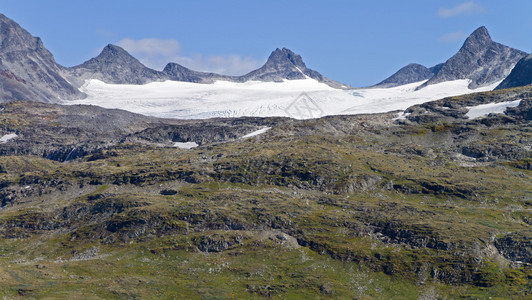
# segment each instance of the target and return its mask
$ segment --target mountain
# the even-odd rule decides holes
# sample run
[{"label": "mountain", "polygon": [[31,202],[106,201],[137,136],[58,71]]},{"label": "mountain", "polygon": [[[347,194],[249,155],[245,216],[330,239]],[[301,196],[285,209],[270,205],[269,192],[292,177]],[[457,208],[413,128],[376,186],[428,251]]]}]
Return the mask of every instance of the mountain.
[{"label": "mountain", "polygon": [[87,61],[80,65],[69,68],[68,73],[80,87],[86,79],[96,79],[113,84],[145,84],[150,82],[166,80],[166,76],[162,73],[149,68],[144,65],[122,48],[116,45],[108,44],[98,56]]},{"label": "mountain", "polygon": [[168,63],[162,72],[171,80],[188,82],[197,83],[212,83],[217,80],[235,81],[239,81],[239,78],[235,76],[230,76],[222,75],[214,73],[200,72],[192,70],[176,63]]},{"label": "mountain", "polygon": [[442,82],[463,79],[470,79],[469,89],[474,89],[478,87],[488,85],[504,79],[510,72],[516,63],[523,57],[527,55],[525,52],[494,42],[491,38],[486,28],[483,26],[474,31],[466,40],[459,51],[442,65],[440,70],[425,83],[418,88],[422,88],[428,85],[434,84]]},{"label": "mountain", "polygon": [[280,49],[278,48],[271,53],[266,63],[260,68],[240,77],[240,80],[245,81],[267,81],[280,82],[286,79],[290,80],[311,78],[335,88],[348,88],[346,85],[329,79],[325,77],[318,72],[307,68],[300,55],[297,54],[286,48]]},{"label": "mountain", "polygon": [[343,84],[330,79],[311,69],[307,68],[301,57],[301,56],[286,48],[280,49],[278,48],[272,52],[264,65],[258,69],[241,76],[230,76],[213,73],[198,72],[194,71],[175,63],[170,63],[164,68],[163,73],[167,75],[169,79],[173,80],[200,83],[211,83],[217,80],[222,80],[236,82],[256,81],[271,82],[281,82],[285,80],[293,80],[311,78],[335,88],[339,88],[344,89],[349,87]]},{"label": "mountain", "polygon": [[532,54],[521,59],[515,66],[510,73],[496,89],[501,89],[515,87],[523,86],[527,85],[532,84]]},{"label": "mountain", "polygon": [[40,38],[33,36],[19,25],[2,14],[0,14],[0,100],[24,100],[48,102],[54,102],[60,99],[78,99],[84,97],[84,94],[79,91],[68,82],[62,75],[64,68],[55,62],[53,55],[45,48]]},{"label": "mountain", "polygon": [[429,79],[435,75],[441,68],[443,64],[439,64],[430,68],[424,66],[419,64],[412,63],[402,68],[391,76],[374,86],[373,87],[385,88],[389,88],[398,86],[417,82]]}]

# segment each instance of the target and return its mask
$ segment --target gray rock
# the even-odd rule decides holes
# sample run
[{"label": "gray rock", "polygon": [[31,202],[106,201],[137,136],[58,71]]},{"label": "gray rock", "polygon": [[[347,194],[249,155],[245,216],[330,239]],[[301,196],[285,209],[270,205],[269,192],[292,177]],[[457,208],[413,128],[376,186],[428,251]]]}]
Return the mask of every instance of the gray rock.
[{"label": "gray rock", "polygon": [[483,26],[473,32],[466,40],[461,48],[457,53],[444,63],[440,70],[435,75],[417,89],[425,87],[425,86],[442,82],[463,79],[468,79],[472,80],[468,87],[472,89],[491,84],[503,79],[507,76],[518,61],[526,55],[526,53],[492,41],[490,36],[486,28]]},{"label": "gray rock", "polygon": [[40,38],[34,37],[15,22],[0,13],[0,100],[4,101],[9,100],[24,100],[48,102],[56,102],[60,99],[76,99],[83,98],[85,95],[78,90],[67,81],[62,75],[64,68],[55,62],[53,55],[45,48]]},{"label": "gray rock", "polygon": [[394,87],[398,86],[417,82],[429,79],[435,75],[441,68],[444,64],[439,64],[430,68],[424,66],[419,64],[412,63],[402,68],[391,76],[374,86],[372,87],[387,88]]},{"label": "gray rock", "polygon": [[507,88],[518,87],[527,85],[532,84],[532,54],[521,59],[515,66],[512,70],[510,74],[505,78],[502,83],[495,88],[497,89],[502,89]]},{"label": "gray rock", "polygon": [[182,81],[186,82],[199,83],[212,83],[217,80],[233,81],[238,82],[240,81],[239,77],[235,76],[229,76],[212,73],[200,72],[189,69],[183,66],[176,63],[169,63],[164,67],[163,73],[171,80]]},{"label": "gray rock", "polygon": [[164,73],[153,70],[145,66],[121,47],[109,44],[102,51],[97,57],[91,59],[80,65],[69,68],[67,72],[72,81],[81,86],[86,79],[96,79],[101,80],[107,83],[116,84],[144,84],[157,81],[163,81],[168,78]]}]

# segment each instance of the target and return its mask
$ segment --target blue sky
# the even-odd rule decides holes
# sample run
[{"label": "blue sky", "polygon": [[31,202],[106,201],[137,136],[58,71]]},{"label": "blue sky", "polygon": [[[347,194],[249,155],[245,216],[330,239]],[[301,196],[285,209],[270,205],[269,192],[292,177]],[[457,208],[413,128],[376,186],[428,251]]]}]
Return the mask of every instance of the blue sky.
[{"label": "blue sky", "polygon": [[57,61],[66,66],[77,65],[98,54],[107,43],[119,44],[150,67],[160,69],[169,61],[180,63],[195,70],[212,71],[234,75],[243,74],[261,65],[275,48],[286,47],[301,55],[307,66],[332,79],[356,86],[372,85],[387,77],[406,64],[414,62],[429,66],[445,61],[458,50],[467,36],[478,27],[484,25],[488,28],[493,40],[532,53],[532,19],[529,15],[532,10],[532,0],[502,1],[498,0],[452,1],[427,0],[395,1],[316,1],[312,0],[300,1],[257,0],[239,1],[208,0],[182,1],[93,0],[89,1],[65,0],[0,0],[0,12],[17,22],[31,33],[42,38],[45,45],[54,55]]}]

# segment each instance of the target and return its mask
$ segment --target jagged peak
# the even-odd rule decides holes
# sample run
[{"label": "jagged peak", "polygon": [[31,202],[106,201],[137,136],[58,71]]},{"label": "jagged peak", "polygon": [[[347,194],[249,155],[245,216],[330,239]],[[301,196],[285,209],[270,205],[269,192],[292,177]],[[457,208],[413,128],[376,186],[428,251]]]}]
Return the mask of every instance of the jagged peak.
[{"label": "jagged peak", "polygon": [[283,49],[276,48],[270,55],[265,65],[276,65],[291,64],[301,69],[306,69],[306,66],[301,57],[301,56],[295,53],[287,48],[281,48]]},{"label": "jagged peak", "polygon": [[111,44],[107,44],[109,45],[105,46],[100,54],[101,55],[112,54],[117,55],[115,54],[122,55],[126,55],[131,56],[126,50],[119,46]]},{"label": "jagged peak", "polygon": [[168,70],[174,69],[185,70],[190,70],[190,69],[183,66],[177,63],[171,62],[164,67],[163,71]]},{"label": "jagged peak", "polygon": [[478,49],[486,46],[491,44],[493,42],[486,27],[482,26],[481,26],[474,31],[465,41],[462,47],[462,48],[466,49],[470,51],[474,51]]}]

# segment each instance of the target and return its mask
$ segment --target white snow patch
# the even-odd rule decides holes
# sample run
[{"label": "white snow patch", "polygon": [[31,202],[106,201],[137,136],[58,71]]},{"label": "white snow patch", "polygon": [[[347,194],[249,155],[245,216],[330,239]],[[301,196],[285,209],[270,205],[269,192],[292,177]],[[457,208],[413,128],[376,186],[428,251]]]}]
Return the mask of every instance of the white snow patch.
[{"label": "white snow patch", "polygon": [[5,143],[12,139],[16,138],[18,135],[14,133],[10,134],[7,134],[1,137],[0,139],[0,143]]},{"label": "white snow patch", "polygon": [[203,84],[175,81],[155,82],[142,85],[125,85],[109,84],[93,79],[88,81],[79,89],[88,95],[86,99],[66,101],[62,104],[77,104],[96,105],[107,108],[116,108],[157,117],[190,119],[251,116],[263,117],[274,116],[288,116],[299,117],[285,111],[303,92],[312,99],[325,115],[375,113],[379,113],[397,110],[404,110],[410,106],[446,97],[491,90],[499,83],[473,90],[468,89],[469,80],[457,80],[432,85],[416,90],[424,81],[391,88],[364,88],[348,90],[336,89],[310,78],[299,80],[285,80],[281,82],[268,82],[250,81],[242,83],[218,81],[212,84]]},{"label": "white snow patch", "polygon": [[465,116],[470,119],[474,119],[482,117],[487,115],[491,113],[504,113],[507,108],[511,107],[515,107],[520,104],[521,100],[516,100],[514,101],[484,104],[471,107],[467,107],[469,110]]},{"label": "white snow patch", "polygon": [[261,129],[248,134],[241,137],[241,139],[243,139],[256,136],[264,133],[271,129],[271,127],[266,127]]},{"label": "white snow patch", "polygon": [[195,142],[175,142],[174,144],[174,148],[175,147],[183,149],[190,149],[200,146]]},{"label": "white snow patch", "polygon": [[406,118],[410,115],[412,114],[410,113],[405,113],[404,111],[400,113],[399,112],[397,117],[392,119],[392,120],[396,121],[394,120],[406,120]]}]

